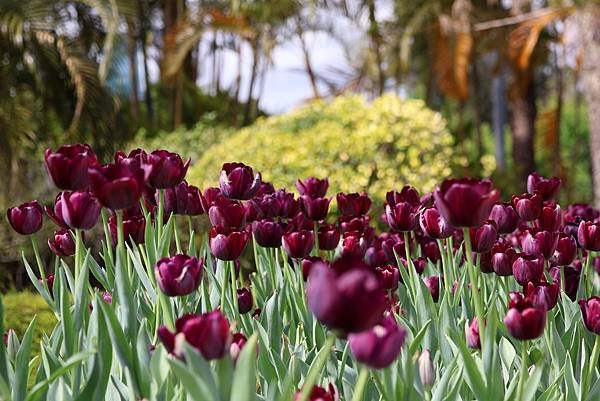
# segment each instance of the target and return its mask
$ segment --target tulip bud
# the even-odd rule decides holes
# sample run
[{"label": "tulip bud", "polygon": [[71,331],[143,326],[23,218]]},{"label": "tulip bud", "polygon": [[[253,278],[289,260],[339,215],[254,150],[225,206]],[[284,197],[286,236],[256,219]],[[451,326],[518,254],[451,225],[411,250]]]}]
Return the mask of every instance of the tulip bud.
[{"label": "tulip bud", "polygon": [[415,229],[418,221],[418,207],[405,202],[401,202],[394,205],[387,204],[385,207],[385,211],[386,221],[392,230],[402,232],[407,231],[411,231]]},{"label": "tulip bud", "polygon": [[433,241],[428,241],[420,245],[421,246],[422,254],[429,260],[434,263],[435,263],[441,259],[441,253],[438,245],[437,242]]},{"label": "tulip bud", "polygon": [[554,282],[561,286],[561,269],[565,270],[564,271],[564,279],[565,277],[564,291],[571,300],[575,302],[579,285],[581,270],[572,266],[568,266],[556,267],[552,267],[549,272],[551,277]]},{"label": "tulip bud", "polygon": [[353,217],[367,214],[371,206],[371,200],[367,194],[363,192],[362,194],[356,193],[351,193],[347,194],[343,193],[338,193],[336,197],[339,213],[344,216]]},{"label": "tulip bud", "polygon": [[419,355],[418,364],[419,374],[421,382],[425,388],[431,388],[435,382],[436,374],[430,354],[429,349],[424,349],[420,356]]},{"label": "tulip bud", "polygon": [[242,163],[225,163],[222,167],[220,178],[220,188],[223,195],[229,199],[242,200],[252,199],[257,193],[260,188],[261,178],[261,174],[259,173],[254,174],[252,167],[246,165]]},{"label": "tulip bud", "polygon": [[319,257],[315,256],[308,256],[302,260],[301,266],[304,282],[308,279],[310,272],[313,266],[317,264],[324,264],[328,267],[328,262]]},{"label": "tulip bud", "polygon": [[451,226],[456,227],[480,227],[488,218],[492,208],[499,197],[499,191],[493,188],[493,183],[489,180],[463,179],[447,179],[435,190],[434,195],[436,206],[440,213]]},{"label": "tulip bud", "polygon": [[52,295],[53,289],[53,285],[55,278],[54,274],[50,274],[46,276],[45,279],[39,278],[38,281],[42,286],[43,284],[44,280],[45,281],[48,288],[49,293]]},{"label": "tulip bud", "polygon": [[327,215],[329,206],[330,200],[329,198],[312,198],[307,195],[300,195],[299,201],[300,209],[305,216],[309,219],[313,221],[320,221],[325,219]]},{"label": "tulip bud", "polygon": [[542,277],[545,261],[543,255],[527,255],[521,252],[513,263],[512,267],[513,275],[518,283],[524,286],[529,282],[538,283]]},{"label": "tulip bud", "polygon": [[210,207],[214,204],[218,203],[218,201],[225,197],[221,193],[221,189],[214,187],[210,187],[205,189],[203,193],[200,193],[200,198],[202,209],[208,215]]},{"label": "tulip bud", "polygon": [[314,227],[314,223],[303,214],[304,213],[299,212],[292,218],[287,221],[286,231],[296,231],[305,230],[313,232]]},{"label": "tulip bud", "polygon": [[524,221],[532,221],[537,219],[540,215],[542,210],[543,204],[543,199],[539,193],[526,193],[518,196],[513,194],[512,200],[512,204],[520,218]]},{"label": "tulip bud", "polygon": [[181,317],[175,322],[176,330],[173,334],[165,325],[158,328],[158,336],[168,352],[174,354],[179,357],[182,357],[182,342],[184,341],[199,351],[206,360],[213,360],[222,358],[230,351],[231,337],[229,323],[223,314],[219,311],[215,311],[199,315],[189,314]]},{"label": "tulip bud", "polygon": [[367,243],[363,237],[357,232],[354,231],[344,232],[341,247],[341,257],[350,256],[361,258],[365,257],[364,256],[366,251]]},{"label": "tulip bud", "polygon": [[554,256],[556,263],[560,266],[568,265],[575,259],[577,252],[577,244],[575,240],[572,236],[564,234],[560,234],[557,244],[556,250]]},{"label": "tulip bud", "polygon": [[100,211],[101,207],[95,196],[88,192],[63,192],[60,200],[61,206],[61,213],[65,222],[70,228],[75,229],[89,230],[95,226],[100,215]]},{"label": "tulip bud", "polygon": [[557,247],[559,235],[557,233],[541,230],[529,229],[521,240],[521,245],[523,252],[529,255],[536,255],[541,254],[548,259],[553,255]]},{"label": "tulip bud", "polygon": [[233,334],[230,349],[230,355],[235,364],[238,358],[240,353],[244,347],[247,342],[246,336],[242,332],[238,332]]},{"label": "tulip bud", "polygon": [[508,234],[513,232],[517,227],[519,221],[519,217],[513,207],[510,203],[496,203],[493,207],[490,213],[489,219],[492,220],[496,223],[498,234]]},{"label": "tulip bud", "polygon": [[398,234],[394,234],[389,237],[383,240],[381,244],[382,249],[386,256],[389,264],[396,264],[396,256],[400,258],[406,256],[404,241]]},{"label": "tulip bud", "polygon": [[217,198],[209,208],[208,213],[210,222],[214,226],[219,226],[234,229],[241,229],[246,223],[244,206],[239,201],[232,201],[226,198],[220,197],[222,198]]},{"label": "tulip bud", "polygon": [[61,229],[56,231],[55,231],[52,237],[48,239],[48,246],[51,251],[55,254],[60,257],[66,257],[71,256],[75,254],[75,242],[72,235],[70,231],[66,229]]},{"label": "tulip bud", "polygon": [[147,156],[147,163],[151,166],[148,181],[149,185],[154,188],[159,189],[173,188],[183,181],[191,160],[189,159],[184,163],[180,156],[181,155],[164,150],[155,150]]},{"label": "tulip bud", "polygon": [[251,291],[247,288],[241,288],[237,290],[238,309],[240,314],[244,314],[248,312],[252,309],[253,305],[253,297]]},{"label": "tulip bud", "polygon": [[379,321],[388,305],[388,301],[376,275],[370,271],[367,265],[361,260],[344,258],[339,260],[330,268],[323,264],[316,264],[311,268],[306,293],[309,308],[318,320],[333,330],[338,330],[344,333],[354,333],[363,331],[372,327]]},{"label": "tulip bud", "polygon": [[473,252],[480,253],[485,253],[490,251],[497,238],[497,232],[495,224],[492,220],[488,220],[485,224],[477,228],[470,228],[470,238]]},{"label": "tulip bud", "polygon": [[479,327],[478,323],[477,318],[473,318],[469,324],[468,320],[465,324],[465,335],[467,344],[469,348],[476,349],[481,349],[481,345],[479,331]]},{"label": "tulip bud", "polygon": [[440,280],[439,276],[435,275],[433,276],[425,277],[424,276],[423,281],[428,289],[434,302],[438,302],[439,298],[440,286]]},{"label": "tulip bud", "polygon": [[203,211],[200,198],[200,192],[197,187],[190,185],[184,180],[173,188],[168,188],[164,190],[164,211],[167,216],[171,214],[171,213],[181,215],[193,216],[202,214]]},{"label": "tulip bud", "polygon": [[552,232],[557,232],[562,228],[563,224],[563,215],[560,206],[554,202],[550,201],[551,202],[545,202],[540,215],[536,221],[536,226],[542,230],[546,230]]},{"label": "tulip bud", "polygon": [[374,270],[379,279],[380,286],[384,289],[390,291],[395,291],[398,287],[400,276],[399,270],[396,266],[387,264],[389,265],[385,265],[377,267]]},{"label": "tulip bud", "polygon": [[282,242],[283,228],[281,223],[272,221],[268,218],[252,222],[252,232],[257,244],[266,248],[279,248]]},{"label": "tulip bud", "polygon": [[580,300],[579,303],[582,315],[582,317],[585,327],[591,332],[597,335],[600,335],[600,297],[594,296],[586,300]]},{"label": "tulip bud", "polygon": [[246,230],[237,231],[219,226],[211,228],[209,235],[209,240],[211,252],[214,256],[221,260],[228,261],[233,261],[239,258],[248,243],[249,235]]},{"label": "tulip bud", "polygon": [[546,310],[535,307],[528,298],[517,297],[511,300],[508,311],[504,319],[504,323],[509,333],[518,340],[529,340],[537,338],[542,335],[546,322]]},{"label": "tulip bud", "polygon": [[155,267],[156,280],[162,292],[171,297],[188,295],[192,293],[198,288],[202,274],[204,261],[182,254],[175,255],[177,256],[163,258],[158,261]]},{"label": "tulip bud", "polygon": [[[136,215],[127,215],[126,217],[124,212],[123,229],[124,239],[130,243],[139,244],[144,243],[145,239],[145,231],[146,221],[144,216],[140,214]],[[116,246],[118,242],[118,230],[116,216],[111,216],[108,221],[110,234],[113,245]]]},{"label": "tulip bud", "polygon": [[590,251],[600,251],[600,223],[596,223],[589,221],[581,221],[578,230],[577,236],[579,244],[583,249]]},{"label": "tulip bud", "polygon": [[110,305],[111,303],[112,305],[112,295],[110,292],[106,291],[104,291],[101,295],[102,300],[106,303]]},{"label": "tulip bud", "polygon": [[296,182],[296,187],[301,196],[306,195],[312,198],[324,198],[327,192],[329,184],[327,178],[319,179],[314,177],[310,177],[303,180],[298,179]]},{"label": "tulip bud", "polygon": [[420,275],[422,274],[427,266],[427,261],[424,257],[421,257],[417,258],[413,258],[412,261],[414,267],[416,272]]},{"label": "tulip bud", "polygon": [[557,304],[560,287],[557,283],[550,284],[546,282],[540,282],[536,284],[528,282],[526,294],[533,306],[541,309],[550,310]]},{"label": "tulip bud", "polygon": [[491,261],[494,272],[499,276],[512,276],[512,267],[514,262],[517,257],[517,254],[513,247],[510,244],[502,242],[498,242],[492,247],[491,254]]},{"label": "tulip bud", "polygon": [[547,200],[555,198],[560,188],[561,182],[560,178],[554,177],[550,178],[546,178],[540,175],[536,171],[528,176],[527,183],[527,189],[529,193],[539,192],[543,199]]},{"label": "tulip bud", "polygon": [[339,229],[334,225],[322,225],[318,230],[318,242],[320,250],[330,251],[335,249],[339,243],[341,235]]},{"label": "tulip bud", "polygon": [[297,259],[303,258],[309,255],[314,245],[314,234],[312,231],[304,230],[289,232],[283,234],[282,243],[283,248],[290,257]]},{"label": "tulip bud", "polygon": [[22,235],[30,235],[35,233],[41,229],[43,221],[43,210],[40,204],[36,201],[31,201],[16,207],[12,207],[8,209],[7,214],[8,220],[13,229],[18,233]]},{"label": "tulip bud", "polygon": [[348,335],[348,341],[350,349],[356,360],[374,369],[383,369],[389,366],[399,356],[406,334],[406,330],[397,324],[393,317],[388,316],[375,326],[368,330],[358,333]]},{"label": "tulip bud", "polygon": [[436,239],[441,239],[449,237],[452,233],[452,229],[440,214],[436,208],[431,207],[426,209],[422,211],[419,218],[420,226],[424,233],[431,238]]},{"label": "tulip bud", "polygon": [[[308,401],[338,401],[339,398],[334,385],[330,382],[328,390],[322,387],[315,385],[312,389],[308,399]],[[301,391],[298,391],[295,396],[294,401],[301,401]]]},{"label": "tulip bud", "polygon": [[44,156],[45,166],[48,173],[57,187],[63,190],[76,191],[86,190],[89,184],[88,168],[98,164],[97,158],[90,146],[85,144],[77,144],[75,145],[65,145],[60,147],[54,152],[49,148],[45,149]]},{"label": "tulip bud", "polygon": [[386,204],[394,205],[398,203],[408,203],[415,206],[420,205],[420,197],[418,191],[413,187],[407,185],[402,188],[400,192],[395,191],[391,191],[386,193]]}]

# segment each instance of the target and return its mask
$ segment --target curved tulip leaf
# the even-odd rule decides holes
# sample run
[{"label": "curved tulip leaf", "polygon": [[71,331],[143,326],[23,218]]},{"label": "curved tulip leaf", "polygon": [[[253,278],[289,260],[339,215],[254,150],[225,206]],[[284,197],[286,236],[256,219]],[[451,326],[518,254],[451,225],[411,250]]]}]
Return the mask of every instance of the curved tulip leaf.
[{"label": "curved tulip leaf", "polygon": [[251,336],[239,355],[234,373],[232,389],[230,401],[256,401],[256,357],[258,338],[256,334]]}]

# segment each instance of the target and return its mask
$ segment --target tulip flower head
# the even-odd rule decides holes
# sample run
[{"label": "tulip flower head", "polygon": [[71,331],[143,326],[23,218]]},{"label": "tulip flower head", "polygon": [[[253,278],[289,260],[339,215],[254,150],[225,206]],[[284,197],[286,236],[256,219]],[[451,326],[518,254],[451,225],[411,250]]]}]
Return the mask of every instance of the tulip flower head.
[{"label": "tulip flower head", "polygon": [[397,324],[395,320],[392,316],[388,316],[379,323],[370,329],[359,333],[353,333],[348,336],[348,340],[351,351],[356,360],[374,369],[383,369],[389,366],[399,355],[406,336],[406,330]]},{"label": "tulip flower head", "polygon": [[298,179],[296,182],[296,187],[300,195],[306,195],[312,198],[324,198],[327,192],[329,185],[328,178],[320,179],[313,177],[309,177],[303,180]]},{"label": "tulip flower head", "polygon": [[22,235],[30,235],[35,233],[41,229],[43,221],[43,210],[40,204],[36,201],[33,201],[24,203],[18,206],[9,208],[7,212],[7,218],[12,228],[18,233]]},{"label": "tulip flower head", "polygon": [[56,255],[60,257],[66,257],[71,256],[75,254],[75,242],[73,237],[71,233],[68,229],[61,229],[54,232],[53,236],[48,239],[48,246],[51,251]]},{"label": "tulip flower head", "polygon": [[534,172],[528,176],[527,183],[527,189],[529,193],[533,193],[537,191],[543,198],[545,200],[547,200],[555,198],[560,188],[561,182],[560,178],[554,177],[550,178],[546,178],[540,175],[536,172]]},{"label": "tulip flower head", "polygon": [[508,234],[513,232],[517,228],[519,221],[519,217],[513,207],[511,203],[496,203],[493,207],[488,218],[496,223],[497,230],[499,234]]},{"label": "tulip flower head", "polygon": [[166,257],[159,260],[155,267],[156,280],[162,292],[171,297],[188,295],[194,292],[198,288],[202,275],[204,261],[183,254],[179,254],[172,257]]},{"label": "tulip flower head", "polygon": [[362,194],[356,193],[338,193],[336,197],[338,208],[341,215],[349,217],[354,217],[363,215],[367,214],[371,206],[371,200],[367,194],[363,192]]},{"label": "tulip flower head", "polygon": [[511,293],[511,298],[509,302],[509,308],[504,319],[504,323],[509,333],[515,338],[521,340],[528,340],[535,339],[541,336],[545,327],[546,321],[546,310],[538,307],[534,306],[530,299],[525,297],[521,294]]},{"label": "tulip flower head", "polygon": [[98,164],[97,157],[89,145],[83,144],[78,144],[74,145],[64,145],[53,151],[49,148],[45,150],[44,155],[45,166],[48,173],[56,186],[61,190],[76,191],[82,191],[87,189],[89,185],[89,181],[88,168]]},{"label": "tulip flower head", "polygon": [[451,226],[456,227],[479,227],[488,219],[491,210],[495,203],[499,198],[499,191],[493,188],[493,183],[489,180],[465,179],[447,179],[435,190],[434,195],[436,206],[440,213]]},{"label": "tulip flower head", "polygon": [[579,303],[581,311],[583,321],[586,328],[591,332],[597,335],[600,335],[600,297],[594,296],[586,300],[580,300]]},{"label": "tulip flower head", "polygon": [[259,173],[254,174],[252,167],[246,165],[242,163],[226,163],[222,166],[220,178],[220,190],[224,197],[235,200],[248,200],[253,198],[257,193],[260,188],[261,180],[261,174]]},{"label": "tulip flower head", "polygon": [[183,181],[191,160],[189,159],[184,163],[180,156],[181,155],[164,150],[156,150],[148,155],[147,162],[150,167],[150,172],[148,178],[148,184],[152,187],[158,189],[174,188]]},{"label": "tulip flower head", "polygon": [[246,230],[239,231],[220,226],[216,226],[211,229],[209,235],[209,243],[212,254],[220,260],[231,261],[238,259],[248,243],[250,235]]},{"label": "tulip flower head", "polygon": [[96,197],[90,192],[63,192],[60,199],[61,209],[61,213],[66,225],[73,229],[89,230],[95,226],[100,215],[101,206]]},{"label": "tulip flower head", "polygon": [[144,191],[145,187],[146,170],[118,163],[93,166],[89,168],[90,182],[92,191],[102,205],[110,209],[115,210],[127,209],[137,204]]}]

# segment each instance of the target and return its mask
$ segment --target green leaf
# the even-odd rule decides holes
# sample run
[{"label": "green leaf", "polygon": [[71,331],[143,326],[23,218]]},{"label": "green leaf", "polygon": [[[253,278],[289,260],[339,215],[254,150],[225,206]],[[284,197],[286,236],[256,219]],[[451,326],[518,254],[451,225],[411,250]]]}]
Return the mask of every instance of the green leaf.
[{"label": "green leaf", "polygon": [[27,329],[22,339],[21,344],[16,356],[14,365],[15,371],[14,381],[12,385],[12,397],[14,401],[21,401],[25,399],[26,395],[29,370],[29,364],[32,345],[33,335],[36,324],[36,317],[34,317]]},{"label": "green leaf", "polygon": [[257,338],[256,334],[251,336],[239,355],[234,373],[232,391],[230,401],[252,401],[256,400],[256,360]]},{"label": "green leaf", "polygon": [[477,399],[482,400],[487,399],[487,392],[485,380],[480,369],[467,346],[462,338],[456,335],[455,334],[456,340],[449,339],[452,341],[458,346],[464,365],[465,378],[469,387]]},{"label": "green leaf", "polygon": [[544,365],[535,365],[533,372],[529,377],[525,383],[523,397],[522,401],[527,401],[534,400],[540,382],[541,376],[544,370]]},{"label": "green leaf", "polygon": [[172,371],[182,384],[187,392],[188,398],[198,401],[217,401],[218,392],[211,392],[210,388],[201,380],[199,376],[194,373],[188,366],[172,356],[170,356],[168,360],[169,365]]},{"label": "green leaf", "polygon": [[51,384],[57,379],[61,377],[67,373],[73,368],[79,365],[83,361],[90,356],[91,353],[88,351],[83,351],[74,355],[64,362],[61,365],[58,369],[54,370],[48,378],[42,382],[36,384],[30,391],[25,401],[36,401],[40,399]]},{"label": "green leaf", "polygon": [[409,355],[413,356],[419,349],[421,343],[425,335],[427,329],[431,323],[431,319],[425,322],[425,323],[420,329],[413,339],[409,347]]}]

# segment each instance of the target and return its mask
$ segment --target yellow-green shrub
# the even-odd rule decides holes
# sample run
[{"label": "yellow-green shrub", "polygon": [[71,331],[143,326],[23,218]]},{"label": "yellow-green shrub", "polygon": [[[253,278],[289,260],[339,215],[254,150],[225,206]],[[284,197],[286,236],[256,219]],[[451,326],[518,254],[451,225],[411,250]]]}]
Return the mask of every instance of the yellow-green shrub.
[{"label": "yellow-green shrub", "polygon": [[337,97],[332,102],[316,101],[283,115],[260,119],[253,125],[243,129],[205,150],[188,174],[188,180],[203,187],[216,184],[222,163],[228,161],[242,161],[262,172],[264,180],[272,181],[275,186],[292,189],[296,179],[313,175],[319,177],[329,176],[330,193],[366,191],[378,202],[382,201],[386,191],[410,184],[422,191],[430,191],[442,179],[451,174],[453,158],[453,140],[441,115],[429,109],[419,100],[402,100],[394,95],[387,95],[370,102],[357,95]]}]

